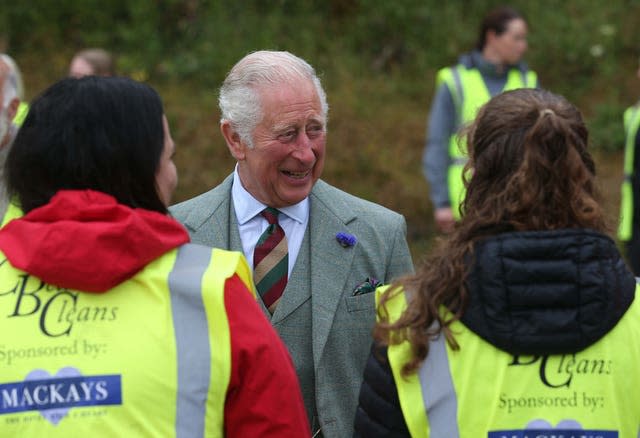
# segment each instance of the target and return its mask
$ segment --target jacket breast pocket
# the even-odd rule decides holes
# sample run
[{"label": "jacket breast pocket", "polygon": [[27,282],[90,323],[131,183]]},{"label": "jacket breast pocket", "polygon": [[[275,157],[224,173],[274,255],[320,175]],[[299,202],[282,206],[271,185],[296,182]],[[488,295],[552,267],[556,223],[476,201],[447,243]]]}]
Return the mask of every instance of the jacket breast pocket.
[{"label": "jacket breast pocket", "polygon": [[362,295],[349,296],[345,298],[347,311],[350,313],[357,312],[367,311],[373,314],[375,309],[375,293],[371,292],[373,293],[361,294]]}]

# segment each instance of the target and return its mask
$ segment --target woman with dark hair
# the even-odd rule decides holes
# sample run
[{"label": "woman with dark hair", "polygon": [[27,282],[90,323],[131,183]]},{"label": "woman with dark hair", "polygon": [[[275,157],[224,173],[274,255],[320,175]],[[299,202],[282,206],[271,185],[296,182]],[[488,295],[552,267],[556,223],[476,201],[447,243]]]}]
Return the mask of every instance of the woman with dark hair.
[{"label": "woman with dark hair", "polygon": [[0,349],[1,436],[92,436],[99,437],[130,436],[168,437],[207,436],[307,436],[309,429],[297,379],[288,353],[255,302],[251,274],[242,254],[190,244],[184,228],[166,213],[178,177],[172,160],[175,150],[160,98],[151,87],[126,78],[90,77],[58,81],[37,98],[16,138],[6,164],[9,193],[25,214],[0,229]]},{"label": "woman with dark hair", "polygon": [[467,158],[466,147],[459,142],[458,132],[460,128],[474,119],[478,108],[500,92],[513,89],[538,86],[537,74],[529,69],[523,58],[527,50],[528,25],[523,15],[511,7],[500,6],[487,13],[481,24],[475,50],[460,56],[455,66],[443,68],[437,73],[436,88],[429,115],[428,132],[423,158],[423,171],[429,183],[435,223],[439,230],[446,233],[452,231],[455,223],[460,218],[459,206],[464,196],[462,177],[462,169]]},{"label": "woman with dark hair", "polygon": [[463,217],[453,233],[441,241],[417,274],[377,291],[378,319],[374,335],[376,342],[366,368],[356,421],[359,437],[494,437],[559,436],[555,430],[563,429],[562,436],[635,437],[640,429],[640,305],[635,299],[636,282],[610,237],[596,189],[594,163],[587,149],[588,133],[579,111],[563,98],[543,90],[521,89],[500,94],[484,106],[468,132],[469,158],[465,171],[467,194],[462,205]]},{"label": "woman with dark hair", "polygon": [[[39,97],[38,107],[31,110],[34,114],[25,123],[6,164],[9,191],[18,197],[22,210],[26,213],[47,203],[55,193],[64,189],[93,190],[111,194],[120,204],[167,214],[169,198],[177,183],[176,171],[172,161],[174,149],[159,96],[153,89],[143,84],[122,78],[103,80],[85,78],[81,80],[62,80]],[[172,176],[164,181],[156,181],[156,170],[163,170],[164,164],[171,169]],[[168,155],[162,156],[165,149]]]}]

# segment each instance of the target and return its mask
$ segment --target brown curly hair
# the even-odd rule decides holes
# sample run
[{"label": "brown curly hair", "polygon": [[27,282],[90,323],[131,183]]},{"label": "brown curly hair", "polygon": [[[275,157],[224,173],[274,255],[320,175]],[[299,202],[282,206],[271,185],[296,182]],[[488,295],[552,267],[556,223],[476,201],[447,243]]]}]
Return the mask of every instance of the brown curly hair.
[{"label": "brown curly hair", "polygon": [[[595,184],[595,164],[587,149],[588,131],[577,108],[561,96],[539,89],[518,89],[497,95],[481,108],[473,124],[464,130],[470,156],[464,172],[466,196],[461,206],[462,218],[451,235],[441,239],[416,274],[395,282],[381,300],[381,317],[374,331],[375,340],[382,345],[396,344],[406,340],[412,345],[413,359],[403,366],[404,375],[415,371],[428,354],[429,340],[442,332],[453,349],[459,348],[449,325],[461,318],[468,300],[468,294],[465,282],[473,261],[474,247],[477,242],[490,236],[511,231],[549,230],[567,228],[588,228],[605,233],[608,229]],[[398,293],[406,293],[409,306],[397,321],[390,321],[384,304]],[[441,313],[443,305],[450,312]]]}]

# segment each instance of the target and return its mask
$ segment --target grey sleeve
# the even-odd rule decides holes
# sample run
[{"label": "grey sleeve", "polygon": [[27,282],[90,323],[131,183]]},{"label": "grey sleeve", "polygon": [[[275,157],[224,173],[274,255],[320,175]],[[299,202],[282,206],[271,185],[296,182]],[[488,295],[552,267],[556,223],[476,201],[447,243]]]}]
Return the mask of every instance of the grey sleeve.
[{"label": "grey sleeve", "polygon": [[414,266],[406,237],[407,232],[406,219],[401,215],[399,222],[394,228],[394,235],[391,250],[388,257],[386,275],[383,282],[388,283],[401,277],[402,276],[414,273]]},{"label": "grey sleeve", "polygon": [[442,84],[436,91],[432,104],[429,116],[425,148],[422,159],[423,172],[429,184],[431,200],[435,208],[440,208],[450,206],[447,179],[448,168],[450,163],[449,150],[449,139],[456,131],[456,111],[452,96],[446,84]]}]

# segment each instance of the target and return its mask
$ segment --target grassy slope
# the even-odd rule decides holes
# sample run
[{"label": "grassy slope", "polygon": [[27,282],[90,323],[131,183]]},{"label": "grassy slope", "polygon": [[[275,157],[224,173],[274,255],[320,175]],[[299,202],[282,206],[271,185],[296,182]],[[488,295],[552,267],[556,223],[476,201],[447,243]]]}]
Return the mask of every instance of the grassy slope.
[{"label": "grassy slope", "polygon": [[[348,73],[336,71],[334,78],[324,78],[330,105],[330,115],[326,165],[323,178],[332,184],[364,198],[377,202],[405,215],[408,225],[408,238],[415,261],[419,260],[431,244],[435,234],[428,197],[428,187],[421,173],[421,162],[425,133],[425,125],[432,87],[432,77],[426,77],[420,81],[407,81],[396,72],[388,76],[372,76],[353,79]],[[185,200],[219,183],[232,169],[234,164],[218,130],[217,90],[182,82],[167,82],[160,84],[153,84],[163,97],[172,132],[177,145],[177,163],[180,179],[174,202]],[[617,220],[622,163],[622,152],[596,153],[600,184],[612,224]],[[52,69],[43,69],[40,57],[27,55],[17,59],[23,71],[28,98],[32,98],[65,71],[67,59],[61,56],[52,58]]]}]

